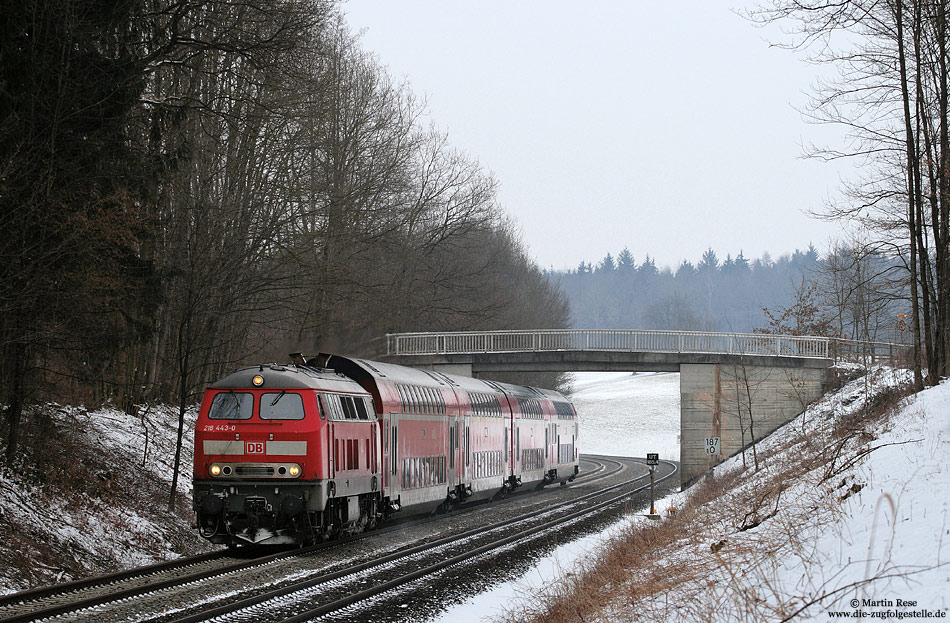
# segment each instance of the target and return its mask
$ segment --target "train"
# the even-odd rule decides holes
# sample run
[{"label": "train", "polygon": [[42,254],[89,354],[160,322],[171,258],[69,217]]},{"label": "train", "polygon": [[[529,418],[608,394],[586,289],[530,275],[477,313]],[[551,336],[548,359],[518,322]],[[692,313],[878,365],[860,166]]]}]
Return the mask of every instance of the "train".
[{"label": "train", "polygon": [[210,385],[205,391],[196,422],[194,440],[193,507],[201,536],[213,543],[228,545],[304,545],[370,530],[399,511],[433,513],[449,511],[465,502],[503,498],[519,487],[568,483],[579,473],[577,412],[571,402],[557,391],[515,385],[327,353],[310,358],[294,353],[294,363],[257,365],[239,370]]}]

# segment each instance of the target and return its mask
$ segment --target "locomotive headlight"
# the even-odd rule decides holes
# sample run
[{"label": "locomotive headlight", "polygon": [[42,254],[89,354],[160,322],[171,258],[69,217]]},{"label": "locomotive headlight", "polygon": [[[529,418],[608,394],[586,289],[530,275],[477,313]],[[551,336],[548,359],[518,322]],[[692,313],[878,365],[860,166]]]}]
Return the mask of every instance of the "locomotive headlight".
[{"label": "locomotive headlight", "polygon": [[213,476],[219,476],[221,472],[221,468],[220,466],[216,464],[212,464],[209,469],[210,474]]},{"label": "locomotive headlight", "polygon": [[262,375],[257,375],[253,377],[252,382],[255,386],[260,386],[264,383],[264,379]]},{"label": "locomotive headlight", "polygon": [[297,465],[291,465],[289,468],[289,474],[294,477],[298,476],[301,472],[301,468]]}]

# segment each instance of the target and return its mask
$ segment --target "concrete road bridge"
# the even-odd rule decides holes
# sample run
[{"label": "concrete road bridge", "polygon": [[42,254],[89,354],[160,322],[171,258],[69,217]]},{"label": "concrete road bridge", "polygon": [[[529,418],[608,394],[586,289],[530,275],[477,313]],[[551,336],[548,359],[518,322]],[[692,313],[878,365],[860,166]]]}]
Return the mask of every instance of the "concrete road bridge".
[{"label": "concrete road bridge", "polygon": [[821,396],[832,379],[829,369],[837,362],[901,364],[909,359],[908,345],[842,340],[834,338],[761,334],[667,331],[581,330],[521,330],[505,331],[388,334],[385,361],[457,374],[489,378],[499,372],[643,371],[676,372],[680,373],[680,453],[682,485],[688,484],[721,461],[740,452],[753,435],[759,440],[802,412],[807,405]]}]

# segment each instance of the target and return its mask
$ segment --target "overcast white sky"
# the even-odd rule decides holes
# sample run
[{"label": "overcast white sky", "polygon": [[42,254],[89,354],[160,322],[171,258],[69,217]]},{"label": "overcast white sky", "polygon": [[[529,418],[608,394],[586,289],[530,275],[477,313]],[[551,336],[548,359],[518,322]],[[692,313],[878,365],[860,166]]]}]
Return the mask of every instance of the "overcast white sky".
[{"label": "overcast white sky", "polygon": [[768,47],[781,33],[754,27],[732,10],[743,5],[718,1],[686,2],[511,0],[349,0],[343,5],[350,25],[397,79],[407,79],[415,92],[428,98],[431,121],[449,133],[450,141],[495,174],[500,183],[500,201],[520,225],[530,253],[543,268],[567,268],[629,247],[639,264],[647,253],[661,265],[677,266],[684,258],[695,263],[709,245],[722,257],[743,251],[750,260],[768,250],[774,257],[814,243],[821,250],[839,227],[812,219],[804,211],[819,209],[849,173],[847,166],[801,159],[803,143],[838,141],[839,131],[806,123],[799,112],[819,71],[788,51]]}]

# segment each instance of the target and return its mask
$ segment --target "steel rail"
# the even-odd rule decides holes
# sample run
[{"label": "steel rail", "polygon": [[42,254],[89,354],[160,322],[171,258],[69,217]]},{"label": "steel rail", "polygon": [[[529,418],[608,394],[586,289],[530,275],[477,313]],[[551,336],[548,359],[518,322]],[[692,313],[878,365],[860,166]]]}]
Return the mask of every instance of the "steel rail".
[{"label": "steel rail", "polygon": [[185,558],[180,558],[118,572],[31,589],[7,595],[0,597],[0,609],[33,601],[37,601],[50,596],[65,596],[66,594],[79,592],[86,589],[106,586],[106,585],[139,577],[144,578],[150,575],[206,562],[234,555],[233,551],[220,550]]},{"label": "steel rail", "polygon": [[[201,612],[176,619],[172,623],[196,623],[231,614],[277,599],[313,588],[340,578],[359,573],[444,546],[547,514],[555,513],[561,509],[635,483],[649,477],[647,473],[640,476],[550,507],[527,513],[514,518],[480,527],[420,545],[411,547],[376,559],[320,575],[227,604],[212,608],[203,608]],[[598,505],[586,508],[579,513],[585,514],[598,510],[604,506],[633,495],[644,488],[641,487],[633,491],[624,493]],[[672,467],[672,471],[658,481],[661,482],[679,471],[674,463],[663,461]],[[315,613],[311,610],[307,612],[303,620],[324,614],[330,610]],[[555,524],[567,520],[563,516],[548,523]],[[335,610],[355,602],[345,600],[347,604],[339,605]],[[642,465],[642,461],[634,459],[633,464]],[[566,516],[573,517],[577,512]],[[519,532],[520,537],[525,533]]]}]

